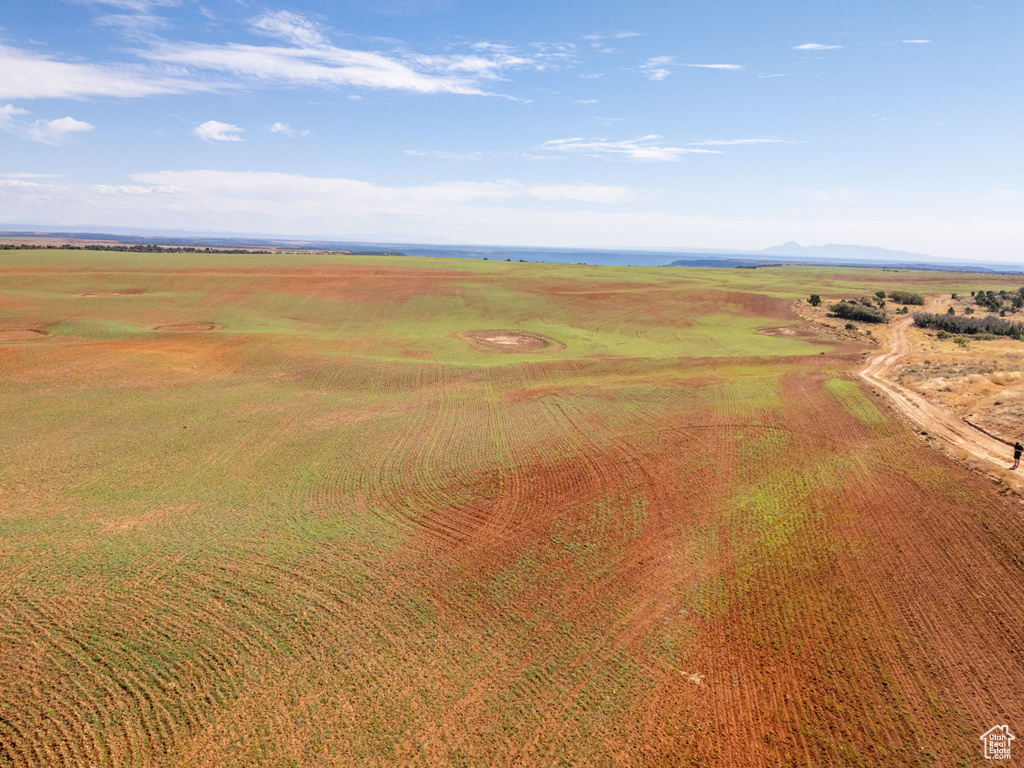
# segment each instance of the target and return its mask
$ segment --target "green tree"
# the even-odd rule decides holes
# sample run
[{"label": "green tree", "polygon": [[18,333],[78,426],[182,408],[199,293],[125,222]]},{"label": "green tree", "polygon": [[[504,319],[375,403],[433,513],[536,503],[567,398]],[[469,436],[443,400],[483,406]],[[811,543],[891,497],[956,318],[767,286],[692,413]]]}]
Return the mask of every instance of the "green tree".
[{"label": "green tree", "polygon": [[947,311],[948,316],[949,315],[954,315],[956,314],[954,308],[950,306]]},{"label": "green tree", "polygon": [[819,294],[811,294],[808,301],[811,305],[815,307],[819,306],[822,302],[821,298]]}]

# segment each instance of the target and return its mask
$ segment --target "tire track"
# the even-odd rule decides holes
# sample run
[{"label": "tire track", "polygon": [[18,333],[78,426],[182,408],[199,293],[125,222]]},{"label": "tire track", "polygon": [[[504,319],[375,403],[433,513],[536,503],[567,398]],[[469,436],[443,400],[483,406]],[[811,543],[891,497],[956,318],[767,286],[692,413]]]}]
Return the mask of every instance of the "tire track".
[{"label": "tire track", "polygon": [[[885,394],[903,417],[952,446],[979,460],[990,470],[1007,469],[1008,456],[1011,452],[1006,443],[993,437],[892,379],[892,373],[912,349],[907,329],[913,322],[913,315],[906,315],[891,323],[891,340],[887,350],[871,357],[859,373],[864,380]],[[1024,489],[1024,482],[1013,478],[1005,481],[1019,491]],[[925,310],[934,312],[941,302],[937,296],[929,302]]]}]

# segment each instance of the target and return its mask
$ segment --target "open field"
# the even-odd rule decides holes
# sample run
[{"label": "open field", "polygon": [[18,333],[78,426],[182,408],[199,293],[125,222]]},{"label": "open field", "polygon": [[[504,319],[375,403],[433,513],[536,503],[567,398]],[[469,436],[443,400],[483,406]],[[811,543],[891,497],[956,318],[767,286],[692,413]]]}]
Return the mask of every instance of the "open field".
[{"label": "open field", "polygon": [[830,299],[901,287],[934,295],[1002,285],[998,276],[797,267],[739,270],[597,267],[309,254],[223,255],[0,251],[0,400],[5,422],[0,468],[0,767],[648,766],[982,766],[979,735],[996,723],[1024,729],[1024,508],[1014,494],[932,450],[856,377],[868,343],[818,334],[793,313],[793,301],[815,291]]}]

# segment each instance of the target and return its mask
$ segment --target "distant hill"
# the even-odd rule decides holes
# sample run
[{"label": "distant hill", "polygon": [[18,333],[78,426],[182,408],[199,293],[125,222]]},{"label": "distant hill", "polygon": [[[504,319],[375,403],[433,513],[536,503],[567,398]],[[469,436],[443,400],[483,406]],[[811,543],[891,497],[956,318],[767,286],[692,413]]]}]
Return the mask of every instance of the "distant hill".
[{"label": "distant hill", "polygon": [[763,249],[757,253],[775,256],[787,256],[820,259],[852,259],[915,261],[934,262],[936,258],[926,254],[893,250],[882,247],[840,244],[833,244],[802,246],[793,240],[783,244]]}]

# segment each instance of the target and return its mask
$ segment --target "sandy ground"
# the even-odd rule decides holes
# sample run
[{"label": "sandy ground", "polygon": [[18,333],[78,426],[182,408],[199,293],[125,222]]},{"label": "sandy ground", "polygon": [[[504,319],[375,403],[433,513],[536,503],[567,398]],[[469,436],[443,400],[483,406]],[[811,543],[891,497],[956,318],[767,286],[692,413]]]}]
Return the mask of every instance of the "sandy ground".
[{"label": "sandy ground", "polygon": [[[1024,490],[1024,480],[1006,472],[1012,464],[1012,448],[1006,442],[978,429],[941,405],[933,402],[895,380],[894,373],[912,352],[909,330],[913,323],[913,315],[907,315],[894,319],[889,325],[889,343],[882,352],[871,357],[859,373],[863,379],[889,397],[896,409],[905,417],[931,436],[979,461],[988,471],[998,473],[998,477],[1019,491]],[[930,299],[925,311],[938,312],[949,300],[940,297]]]}]

